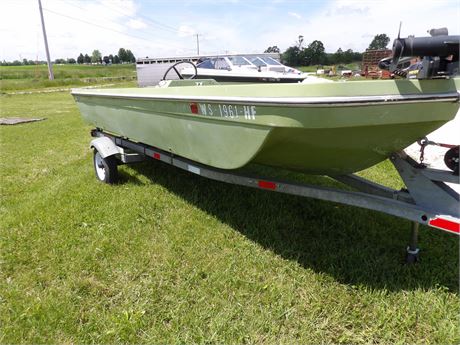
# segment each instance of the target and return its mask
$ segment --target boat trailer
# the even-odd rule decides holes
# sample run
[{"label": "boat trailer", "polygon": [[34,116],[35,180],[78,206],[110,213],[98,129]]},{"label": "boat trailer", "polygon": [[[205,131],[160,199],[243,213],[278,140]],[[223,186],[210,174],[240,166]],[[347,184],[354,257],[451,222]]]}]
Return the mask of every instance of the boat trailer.
[{"label": "boat trailer", "polygon": [[460,235],[460,195],[446,183],[459,184],[459,176],[451,171],[424,167],[412,159],[403,151],[392,154],[389,158],[407,187],[400,190],[395,190],[360,177],[354,174],[330,177],[357,190],[351,191],[292,182],[262,177],[210,167],[175,155],[173,153],[104,132],[99,129],[93,129],[90,134],[96,138],[91,141],[90,147],[94,150],[94,165],[97,178],[101,181],[107,183],[116,183],[118,176],[117,165],[143,161],[147,159],[157,160],[187,171],[213,180],[271,191],[335,202],[347,205],[378,211],[412,221],[412,230],[409,243],[406,251],[406,263],[415,263],[419,259],[418,236],[419,224],[427,225],[453,234]]}]

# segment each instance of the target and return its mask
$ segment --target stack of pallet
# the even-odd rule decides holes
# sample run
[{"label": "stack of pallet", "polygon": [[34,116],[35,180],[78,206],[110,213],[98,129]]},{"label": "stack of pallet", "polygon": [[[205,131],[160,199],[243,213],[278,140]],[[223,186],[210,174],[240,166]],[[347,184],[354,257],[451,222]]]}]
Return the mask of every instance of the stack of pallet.
[{"label": "stack of pallet", "polygon": [[381,59],[388,57],[392,55],[392,50],[386,49],[377,49],[375,50],[367,50],[363,53],[362,68],[362,73],[365,77],[374,78],[372,79],[380,78],[385,79],[390,78],[390,73],[385,70],[381,70],[378,68],[378,64]]}]

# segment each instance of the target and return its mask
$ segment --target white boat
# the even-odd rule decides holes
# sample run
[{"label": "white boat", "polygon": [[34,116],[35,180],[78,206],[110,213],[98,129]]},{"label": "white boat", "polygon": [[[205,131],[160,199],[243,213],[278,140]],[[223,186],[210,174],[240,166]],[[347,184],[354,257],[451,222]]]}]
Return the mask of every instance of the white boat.
[{"label": "white boat", "polygon": [[250,57],[240,56],[218,56],[202,58],[196,63],[196,72],[194,67],[188,67],[181,70],[180,73],[184,78],[190,78],[196,74],[195,78],[200,79],[213,79],[219,82],[253,82],[258,83],[262,82],[277,83],[296,83],[301,82],[310,76],[308,74],[284,65],[270,57],[260,56],[262,57],[254,56]]},{"label": "white boat", "polygon": [[282,64],[274,58],[267,56],[245,56],[246,59],[263,71],[272,71],[281,73],[286,74],[294,74],[301,75],[304,73],[299,70]]}]

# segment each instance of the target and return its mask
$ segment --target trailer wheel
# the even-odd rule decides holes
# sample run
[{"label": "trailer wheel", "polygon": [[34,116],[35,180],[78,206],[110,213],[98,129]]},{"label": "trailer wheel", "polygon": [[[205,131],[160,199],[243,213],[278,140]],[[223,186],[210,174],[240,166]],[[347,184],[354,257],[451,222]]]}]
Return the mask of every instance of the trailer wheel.
[{"label": "trailer wheel", "polygon": [[406,264],[411,265],[409,264],[414,264],[418,262],[419,262],[419,253],[406,253],[406,257],[405,260]]},{"label": "trailer wheel", "polygon": [[95,149],[94,151],[93,160],[96,176],[99,181],[109,184],[115,184],[118,180],[117,160],[114,156],[110,156],[103,159],[99,152]]},{"label": "trailer wheel", "polygon": [[452,170],[455,175],[459,175],[459,146],[455,146],[451,148],[445,153],[444,160],[444,161],[447,167]]}]

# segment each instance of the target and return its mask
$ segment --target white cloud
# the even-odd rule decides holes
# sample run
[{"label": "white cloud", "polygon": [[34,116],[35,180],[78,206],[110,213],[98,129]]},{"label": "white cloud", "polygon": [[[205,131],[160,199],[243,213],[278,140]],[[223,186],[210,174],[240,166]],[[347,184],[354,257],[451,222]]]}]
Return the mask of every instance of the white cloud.
[{"label": "white cloud", "polygon": [[[169,40],[168,34],[163,32],[145,31],[148,27],[144,20],[138,16],[138,10],[134,0],[102,0],[80,1],[42,0],[51,59],[72,57],[76,58],[80,52],[91,54],[92,50],[99,49],[103,55],[116,54],[120,47],[131,49],[136,56],[143,54],[149,55],[148,52],[168,49],[174,53],[179,47]],[[2,0],[2,9],[0,13],[0,60],[11,60],[23,58],[45,60],[43,38],[38,7],[36,0]]]},{"label": "white cloud", "polygon": [[136,19],[130,19],[127,23],[128,26],[133,29],[142,29],[147,27],[147,26],[142,20]]},{"label": "white cloud", "polygon": [[[52,59],[72,57],[77,57],[80,52],[91,54],[92,50],[98,49],[105,55],[116,53],[120,47],[131,49],[136,56],[163,56],[195,54],[196,50],[196,33],[200,34],[200,52],[210,54],[230,52],[261,52],[269,46],[277,45],[283,50],[292,45],[299,35],[303,35],[305,44],[320,39],[328,52],[334,52],[339,48],[363,51],[376,34],[385,33],[393,39],[397,35],[399,20],[403,22],[401,35],[427,36],[426,30],[435,27],[447,26],[452,34],[460,34],[460,6],[454,1],[392,0],[378,1],[338,0],[311,7],[303,1],[285,1],[281,4],[277,0],[264,2],[247,0],[238,4],[194,1],[184,10],[188,3],[184,0],[179,1],[161,2],[145,1],[140,8],[139,0],[42,0],[47,31]],[[45,56],[37,0],[1,0],[0,23],[0,60],[10,60],[23,58],[44,60]]]},{"label": "white cloud", "polygon": [[337,0],[309,15],[300,12],[293,6],[293,10],[308,19],[308,23],[291,23],[287,22],[283,25],[277,25],[277,29],[267,33],[260,37],[260,41],[265,43],[265,46],[276,44],[282,49],[286,49],[299,35],[303,35],[306,45],[316,39],[323,42],[327,52],[335,52],[340,46],[343,50],[350,48],[356,51],[362,51],[366,49],[374,36],[381,33],[385,33],[392,39],[396,38],[400,20],[403,23],[401,33],[402,38],[412,34],[416,36],[427,36],[427,30],[434,27],[448,27],[451,34],[459,34],[460,28],[460,6],[452,1],[432,1],[412,0],[398,1],[394,0],[378,1],[353,1]]},{"label": "white cloud", "polygon": [[185,37],[190,36],[195,34],[195,30],[193,30],[190,26],[186,25],[183,25],[179,26],[179,31],[178,33],[179,37]]},{"label": "white cloud", "polygon": [[288,16],[289,15],[295,18],[300,19],[303,17],[299,14],[294,12],[288,12]]}]

